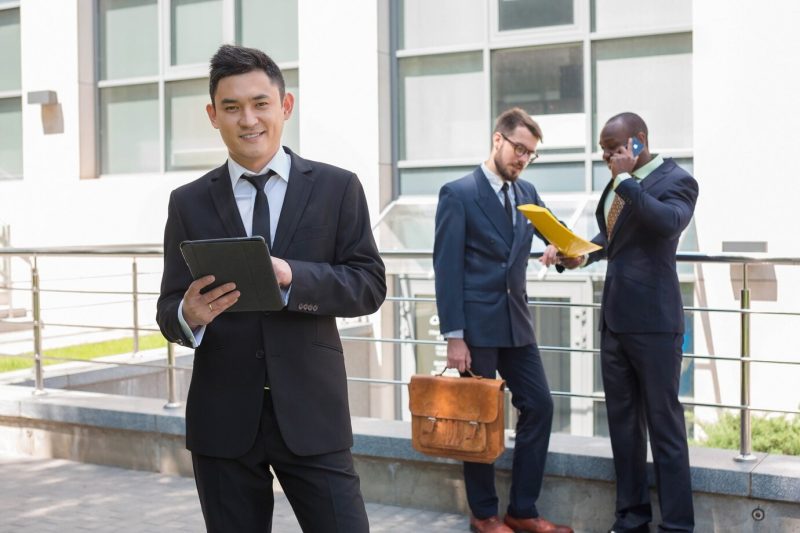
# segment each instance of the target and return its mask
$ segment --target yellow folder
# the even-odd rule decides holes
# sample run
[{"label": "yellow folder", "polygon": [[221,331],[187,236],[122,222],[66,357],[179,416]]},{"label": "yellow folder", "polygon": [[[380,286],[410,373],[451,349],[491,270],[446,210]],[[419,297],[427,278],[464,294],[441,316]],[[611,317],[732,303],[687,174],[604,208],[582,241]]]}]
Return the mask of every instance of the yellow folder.
[{"label": "yellow folder", "polygon": [[525,204],[517,207],[531,222],[540,233],[566,257],[577,257],[601,249],[602,247],[583,239],[575,234],[559,222],[548,209],[532,204]]}]

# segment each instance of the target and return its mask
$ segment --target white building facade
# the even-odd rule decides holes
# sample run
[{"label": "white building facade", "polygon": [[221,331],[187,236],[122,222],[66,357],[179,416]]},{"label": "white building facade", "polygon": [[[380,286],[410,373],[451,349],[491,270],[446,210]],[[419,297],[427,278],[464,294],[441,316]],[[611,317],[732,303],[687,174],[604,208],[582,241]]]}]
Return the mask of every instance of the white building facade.
[{"label": "white building facade", "polygon": [[[800,2],[775,0],[755,11],[749,2],[714,0],[340,0],[0,0],[0,226],[8,227],[15,247],[160,243],[169,191],[225,161],[225,148],[206,116],[208,59],[223,41],[262,48],[279,63],[297,103],[283,142],[303,156],[355,170],[364,184],[381,249],[431,249],[435,200],[440,184],[465,174],[486,157],[494,117],[509,106],[522,106],[544,127],[540,159],[525,172],[554,211],[580,234],[594,235],[593,211],[608,175],[596,142],[605,119],[621,111],[639,112],[649,125],[651,150],[675,159],[697,177],[701,192],[693,224],[683,237],[682,251],[723,252],[723,243],[752,243],[772,256],[800,256],[793,216],[800,190],[789,156],[800,143],[800,59]],[[697,359],[685,363],[682,393],[701,402],[739,404],[739,365]],[[592,312],[566,309],[534,311],[540,344],[591,348],[599,343]],[[686,352],[734,356],[739,354],[738,314],[689,314]],[[738,308],[729,265],[681,266],[686,305]],[[529,296],[559,302],[597,302],[604,269],[547,276],[532,266]],[[753,405],[792,410],[800,409],[797,366],[753,365]],[[790,333],[800,327],[797,316],[753,318],[752,355],[776,359],[798,359],[800,341]],[[563,354],[545,355],[552,389],[588,393],[601,391],[596,357],[583,353]],[[558,399],[555,430],[583,434],[605,434],[602,405],[579,399]],[[760,310],[799,310],[800,267],[775,267],[776,297],[752,303]],[[441,361],[441,353],[410,347],[393,354],[390,376],[404,378]],[[432,296],[432,284],[424,268],[396,282],[395,293]],[[434,337],[435,309],[418,305],[416,323],[405,326],[420,338]]]}]

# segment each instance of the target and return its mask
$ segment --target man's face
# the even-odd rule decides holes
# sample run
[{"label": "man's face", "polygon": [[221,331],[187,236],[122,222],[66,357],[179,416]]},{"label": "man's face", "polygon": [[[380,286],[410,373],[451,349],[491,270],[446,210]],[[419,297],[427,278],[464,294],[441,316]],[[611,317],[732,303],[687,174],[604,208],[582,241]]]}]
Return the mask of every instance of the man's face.
[{"label": "man's face", "polygon": [[255,70],[244,74],[230,76],[220,79],[214,98],[214,105],[207,104],[207,112],[213,126],[218,129],[232,159],[253,172],[258,172],[270,161],[279,148],[284,121],[290,117],[294,104],[293,96],[287,93],[282,100],[277,86],[273,83],[263,70]]},{"label": "man's face", "polygon": [[[529,163],[531,153],[535,152],[539,141],[525,126],[518,126],[513,132],[504,136],[497,131],[493,136],[493,160],[499,176],[505,181],[514,182]],[[516,151],[523,148],[528,152],[524,155],[517,155]],[[521,147],[516,149],[515,145]]]},{"label": "man's face", "polygon": [[605,125],[600,134],[599,145],[603,152],[602,156],[608,167],[611,168],[611,164],[610,160],[612,155],[619,153],[626,147],[631,136],[629,129],[624,123],[617,121]]}]

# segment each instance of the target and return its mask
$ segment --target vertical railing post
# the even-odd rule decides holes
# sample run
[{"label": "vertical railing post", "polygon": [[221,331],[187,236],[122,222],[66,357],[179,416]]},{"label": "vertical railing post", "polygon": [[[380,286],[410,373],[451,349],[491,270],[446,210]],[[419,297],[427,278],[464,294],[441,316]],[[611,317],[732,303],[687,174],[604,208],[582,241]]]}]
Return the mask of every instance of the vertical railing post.
[{"label": "vertical railing post", "polygon": [[167,373],[168,401],[163,408],[168,409],[173,409],[178,408],[181,404],[177,397],[177,379],[175,365],[174,343],[168,342],[167,345],[167,364],[168,362]]},{"label": "vertical railing post", "polygon": [[740,413],[740,454],[734,459],[740,462],[753,461],[757,458],[752,453],[750,397],[750,364],[748,360],[750,356],[750,316],[749,312],[750,306],[750,291],[748,286],[747,263],[742,263],[742,287],[740,297],[740,309],[742,310],[740,324],[741,357],[740,366],[740,383],[741,387],[740,394],[740,403],[742,407]]},{"label": "vertical railing post", "polygon": [[134,255],[132,265],[132,292],[133,314],[133,353],[135,354],[139,352],[139,320],[138,297],[138,268],[136,258]]},{"label": "vertical railing post", "polygon": [[44,388],[42,362],[42,337],[41,333],[42,327],[40,296],[40,281],[37,262],[37,258],[34,254],[31,265],[33,321],[34,360],[35,386],[34,394],[39,395],[45,393]]}]

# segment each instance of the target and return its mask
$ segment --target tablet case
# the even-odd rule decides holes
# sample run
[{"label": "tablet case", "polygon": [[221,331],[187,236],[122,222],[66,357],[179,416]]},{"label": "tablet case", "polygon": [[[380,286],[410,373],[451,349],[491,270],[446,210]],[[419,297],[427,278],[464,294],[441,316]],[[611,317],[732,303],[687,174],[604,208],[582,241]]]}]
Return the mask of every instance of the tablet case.
[{"label": "tablet case", "polygon": [[275,276],[267,246],[261,236],[233,238],[186,241],[181,242],[180,249],[194,280],[207,275],[214,275],[216,281],[204,289],[203,293],[225,283],[234,282],[240,293],[239,300],[225,312],[268,311],[277,311],[284,307],[283,298]]}]

